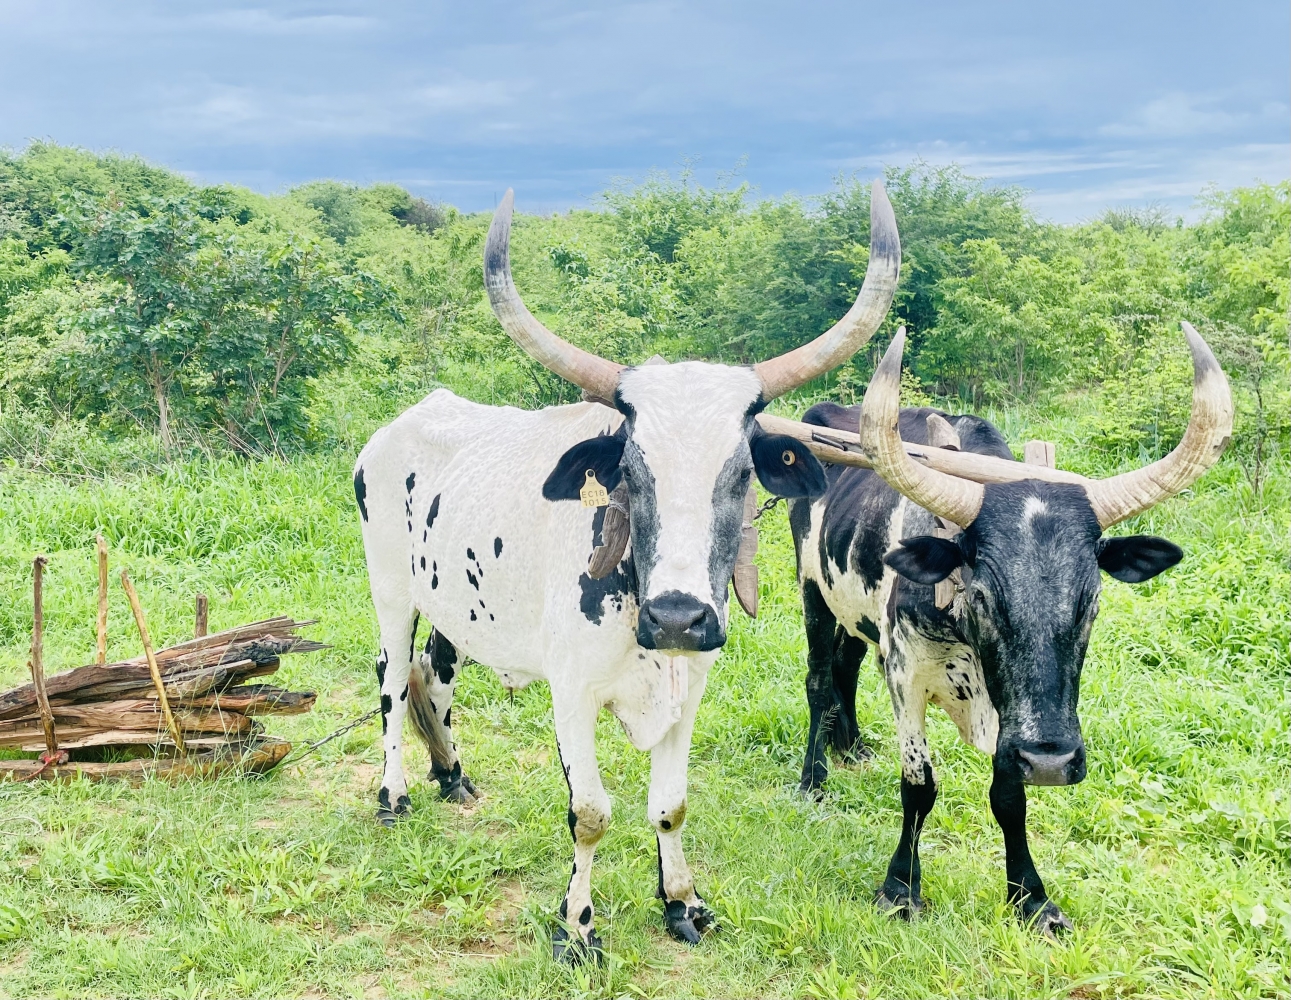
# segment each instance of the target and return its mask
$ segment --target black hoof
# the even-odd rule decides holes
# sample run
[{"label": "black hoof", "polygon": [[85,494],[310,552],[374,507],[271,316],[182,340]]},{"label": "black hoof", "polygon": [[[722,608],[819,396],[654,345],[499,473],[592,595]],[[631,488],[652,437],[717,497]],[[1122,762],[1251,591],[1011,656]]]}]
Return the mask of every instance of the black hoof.
[{"label": "black hoof", "polygon": [[476,801],[476,796],[466,786],[465,781],[463,783],[440,789],[440,799],[456,804],[466,806],[473,805]]},{"label": "black hoof", "polygon": [[883,913],[908,921],[913,921],[923,912],[925,905],[920,895],[912,893],[903,887],[896,889],[885,887],[877,891],[875,897],[875,905]]},{"label": "black hoof", "polygon": [[1019,905],[1019,916],[1023,923],[1049,940],[1056,940],[1059,935],[1073,931],[1074,926],[1057,905],[1046,899],[1042,904],[1029,906],[1025,902]]},{"label": "black hoof", "polygon": [[841,751],[841,755],[844,760],[853,763],[864,763],[875,759],[875,752],[865,741],[858,737],[851,746]]},{"label": "black hoof", "polygon": [[472,805],[479,796],[472,781],[461,771],[460,761],[450,769],[439,769],[433,765],[429,777],[436,780],[440,787],[440,798],[461,805]]},{"label": "black hoof", "polygon": [[405,794],[398,797],[393,810],[387,805],[384,796],[376,814],[376,818],[380,825],[387,828],[392,827],[399,821],[411,815],[413,811],[409,796]]},{"label": "black hoof", "polygon": [[798,789],[799,795],[810,800],[818,802],[823,800],[825,793],[823,786],[825,778],[805,777],[800,782]]},{"label": "black hoof", "polygon": [[702,902],[697,906],[688,906],[682,899],[665,902],[665,926],[668,932],[675,940],[692,945],[698,944],[705,933],[716,929],[716,915]]},{"label": "black hoof", "polygon": [[556,962],[573,967],[590,964],[603,965],[604,959],[601,940],[594,932],[590,932],[586,941],[576,934],[572,937],[564,926],[557,926],[552,933],[553,958]]}]

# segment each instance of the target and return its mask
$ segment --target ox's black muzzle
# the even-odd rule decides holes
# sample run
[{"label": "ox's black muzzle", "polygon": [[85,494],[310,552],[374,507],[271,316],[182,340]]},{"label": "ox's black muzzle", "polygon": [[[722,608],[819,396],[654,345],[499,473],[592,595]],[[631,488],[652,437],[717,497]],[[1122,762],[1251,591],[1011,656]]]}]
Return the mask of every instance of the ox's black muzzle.
[{"label": "ox's black muzzle", "polygon": [[691,596],[677,591],[670,591],[645,601],[640,608],[637,635],[638,643],[643,647],[649,649],[703,652],[719,648],[724,644],[726,636],[715,609]]},{"label": "ox's black muzzle", "polygon": [[1023,743],[1013,747],[1012,763],[1024,784],[1041,786],[1056,786],[1076,784],[1083,780],[1086,775],[1086,754],[1083,739],[1077,737],[1075,741]]}]

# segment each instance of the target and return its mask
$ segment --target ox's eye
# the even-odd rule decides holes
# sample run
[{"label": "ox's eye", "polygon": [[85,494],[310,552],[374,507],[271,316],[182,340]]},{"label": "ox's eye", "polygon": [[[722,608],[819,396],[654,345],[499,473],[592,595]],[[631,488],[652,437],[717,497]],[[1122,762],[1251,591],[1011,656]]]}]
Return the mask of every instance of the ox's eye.
[{"label": "ox's eye", "polygon": [[796,454],[791,450],[785,449],[782,454],[781,459],[785,466],[793,466],[797,460]]},{"label": "ox's eye", "polygon": [[740,473],[738,477],[738,481],[741,487],[747,487],[752,475],[752,468],[746,467]]}]

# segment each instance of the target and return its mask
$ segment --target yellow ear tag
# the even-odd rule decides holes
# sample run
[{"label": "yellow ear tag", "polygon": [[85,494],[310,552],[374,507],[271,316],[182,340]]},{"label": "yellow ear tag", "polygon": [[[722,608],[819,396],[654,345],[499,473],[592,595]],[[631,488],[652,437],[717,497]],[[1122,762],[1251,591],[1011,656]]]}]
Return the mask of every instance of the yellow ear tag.
[{"label": "yellow ear tag", "polygon": [[584,507],[603,507],[609,505],[609,494],[605,487],[600,484],[596,478],[594,470],[588,469],[586,473],[586,481],[584,486],[579,490],[581,502]]}]

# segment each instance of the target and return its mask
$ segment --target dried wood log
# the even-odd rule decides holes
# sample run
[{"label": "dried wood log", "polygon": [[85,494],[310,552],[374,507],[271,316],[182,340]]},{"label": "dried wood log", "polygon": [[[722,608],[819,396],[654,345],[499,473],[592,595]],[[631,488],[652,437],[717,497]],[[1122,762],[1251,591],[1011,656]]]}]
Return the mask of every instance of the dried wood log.
[{"label": "dried wood log", "polygon": [[228,771],[263,773],[278,765],[291,750],[291,743],[283,741],[266,740],[247,747],[224,743],[186,758],[157,758],[147,757],[129,761],[109,763],[74,762],[40,771],[41,763],[35,760],[0,760],[0,780],[21,780],[34,777],[38,780],[66,780],[80,778],[93,781],[110,780],[123,780],[133,784],[140,784],[149,776],[168,779],[201,776],[210,777]]},{"label": "dried wood log", "polygon": [[226,711],[236,711],[248,716],[267,714],[299,714],[311,711],[317,696],[313,691],[294,692],[269,685],[245,685],[214,695],[210,695],[185,703],[187,708],[214,708]]},{"label": "dried wood log", "polygon": [[[258,664],[267,664],[287,652],[310,652],[329,647],[292,634],[291,630],[312,622],[296,622],[289,618],[279,618],[227,630],[157,651],[156,656],[163,679],[169,682],[178,675],[190,674],[212,666],[250,660]],[[52,697],[103,684],[118,683],[126,680],[149,684],[151,677],[145,656],[113,664],[90,664],[46,678],[46,691]],[[0,719],[12,717],[13,713],[36,703],[34,685],[26,684],[0,694]]]}]

